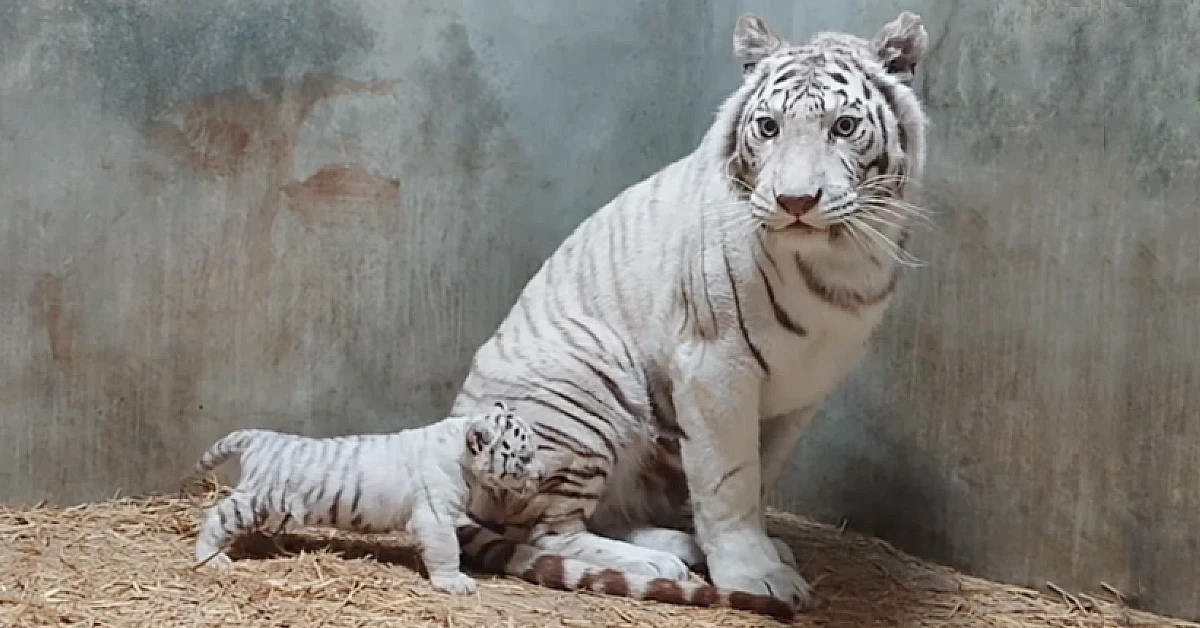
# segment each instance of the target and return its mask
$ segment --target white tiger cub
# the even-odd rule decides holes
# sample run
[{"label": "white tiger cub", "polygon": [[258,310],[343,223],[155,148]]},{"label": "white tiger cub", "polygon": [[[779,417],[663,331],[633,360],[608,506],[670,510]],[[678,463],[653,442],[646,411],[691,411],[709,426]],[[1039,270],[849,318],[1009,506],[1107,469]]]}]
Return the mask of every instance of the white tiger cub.
[{"label": "white tiger cub", "polygon": [[416,538],[433,587],[452,594],[469,594],[476,589],[475,581],[460,570],[460,549],[454,526],[462,521],[473,493],[485,493],[499,499],[505,494],[531,495],[542,478],[543,467],[536,454],[537,440],[529,425],[500,400],[481,413],[449,417],[431,425],[387,434],[356,435],[333,438],[311,438],[260,429],[236,430],[215,443],[200,459],[188,483],[205,475],[233,456],[240,457],[241,475],[231,494],[209,509],[199,531],[195,547],[196,559],[224,567],[232,562],[222,550],[234,537],[260,530],[281,530],[299,526],[326,526],[358,532],[383,532],[405,529]]},{"label": "white tiger cub", "polygon": [[[797,609],[810,605],[812,591],[785,552],[765,531],[763,495],[779,478],[798,439],[829,395],[859,361],[897,286],[911,220],[925,218],[914,194],[925,160],[926,118],[910,82],[929,45],[920,17],[905,11],[868,40],[844,33],[820,33],[799,46],[781,39],[757,16],[742,16],[733,30],[733,51],[743,68],[742,84],[727,98],[696,150],[622,192],[580,224],[533,276],[496,332],[477,352],[453,411],[469,412],[498,398],[519,402],[543,444],[550,476],[534,499],[503,504],[493,521],[525,545],[486,563],[540,582],[535,556],[554,556],[640,577],[687,578],[688,566],[706,562],[712,583],[722,590],[772,596]],[[461,538],[475,555],[501,545],[482,528],[463,528]]]}]

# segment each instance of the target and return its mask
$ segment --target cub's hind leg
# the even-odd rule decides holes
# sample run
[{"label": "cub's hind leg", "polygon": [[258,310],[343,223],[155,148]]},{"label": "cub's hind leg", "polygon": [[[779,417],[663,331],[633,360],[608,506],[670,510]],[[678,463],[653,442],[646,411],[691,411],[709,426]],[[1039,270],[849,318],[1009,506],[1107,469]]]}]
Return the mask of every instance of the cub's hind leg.
[{"label": "cub's hind leg", "polygon": [[220,568],[228,567],[232,562],[225,550],[229,543],[238,537],[260,529],[267,517],[264,503],[253,495],[236,490],[208,510],[198,532],[195,548],[195,560]]}]

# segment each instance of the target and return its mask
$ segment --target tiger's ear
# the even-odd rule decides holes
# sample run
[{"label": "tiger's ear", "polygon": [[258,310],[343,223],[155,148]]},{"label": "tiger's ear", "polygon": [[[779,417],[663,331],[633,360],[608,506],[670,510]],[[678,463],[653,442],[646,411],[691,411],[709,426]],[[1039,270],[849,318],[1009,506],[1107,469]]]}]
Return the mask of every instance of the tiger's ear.
[{"label": "tiger's ear", "polygon": [[465,437],[467,448],[471,455],[479,455],[493,439],[492,430],[489,423],[481,420],[473,422],[468,428]]},{"label": "tiger's ear", "polygon": [[915,75],[915,69],[928,52],[929,38],[921,17],[915,13],[904,11],[894,20],[883,26],[871,40],[871,47],[889,73],[905,84],[910,84]]},{"label": "tiger's ear", "polygon": [[735,57],[742,66],[743,74],[747,74],[753,71],[757,63],[777,50],[783,45],[783,41],[775,35],[762,17],[751,14],[745,14],[738,19],[735,26],[733,36],[733,49]]}]

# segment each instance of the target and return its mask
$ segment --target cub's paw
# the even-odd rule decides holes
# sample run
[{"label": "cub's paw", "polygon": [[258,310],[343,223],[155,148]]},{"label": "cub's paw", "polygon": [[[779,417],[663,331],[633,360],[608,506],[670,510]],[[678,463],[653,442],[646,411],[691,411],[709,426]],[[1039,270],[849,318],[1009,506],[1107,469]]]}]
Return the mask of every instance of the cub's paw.
[{"label": "cub's paw", "polygon": [[223,552],[219,552],[209,558],[206,554],[204,557],[199,558],[198,563],[203,563],[203,567],[219,570],[223,570],[232,566],[233,562],[229,556]]},{"label": "cub's paw", "polygon": [[713,584],[718,587],[769,596],[788,602],[797,612],[813,607],[814,599],[812,589],[804,579],[790,566],[780,563],[757,564],[749,562],[723,562],[715,565],[710,558],[710,574]]},{"label": "cub's paw", "polygon": [[449,574],[441,574],[431,575],[431,584],[434,589],[440,591],[454,595],[469,595],[476,591],[477,585],[474,579],[462,572],[457,572]]},{"label": "cub's paw", "polygon": [[776,549],[781,562],[795,570],[799,570],[798,564],[792,550],[782,539],[775,537],[769,539]]}]

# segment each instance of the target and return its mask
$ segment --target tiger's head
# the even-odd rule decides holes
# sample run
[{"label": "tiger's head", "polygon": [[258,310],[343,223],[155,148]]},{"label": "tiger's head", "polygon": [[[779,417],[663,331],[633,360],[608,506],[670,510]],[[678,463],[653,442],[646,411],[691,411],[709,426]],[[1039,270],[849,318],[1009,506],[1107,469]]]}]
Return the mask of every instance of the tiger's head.
[{"label": "tiger's head", "polygon": [[537,455],[537,443],[528,423],[502,401],[497,401],[487,411],[477,417],[468,425],[465,436],[470,470],[475,479],[485,486],[522,495],[528,495],[537,490],[545,470]]},{"label": "tiger's head", "polygon": [[792,45],[774,34],[763,19],[752,15],[741,16],[734,29],[733,50],[743,69],[743,84],[726,102],[719,117],[722,159],[735,193],[748,203],[756,225],[802,251],[837,256],[881,252],[903,262],[903,238],[910,220],[923,216],[923,210],[908,199],[909,188],[921,172],[924,160],[926,118],[910,83],[928,48],[928,35],[919,16],[906,11],[868,40],[842,33],[819,33],[804,45]]}]

